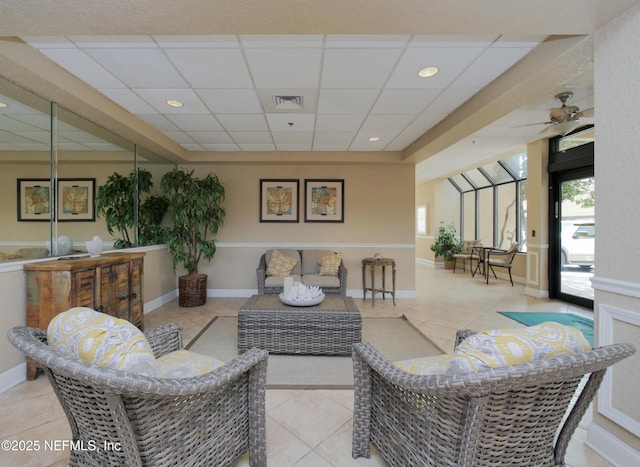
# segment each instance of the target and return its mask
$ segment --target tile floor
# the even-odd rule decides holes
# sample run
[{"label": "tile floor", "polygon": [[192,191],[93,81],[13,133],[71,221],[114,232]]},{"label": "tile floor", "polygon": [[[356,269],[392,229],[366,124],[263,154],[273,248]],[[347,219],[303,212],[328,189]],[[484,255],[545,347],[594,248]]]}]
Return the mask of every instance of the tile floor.
[{"label": "tile floor", "polygon": [[[398,316],[404,314],[430,338],[444,349],[451,350],[455,330],[461,328],[482,329],[500,327],[515,327],[520,325],[495,311],[546,311],[571,312],[588,315],[592,312],[561,302],[534,298],[524,295],[522,284],[511,287],[508,281],[492,280],[487,286],[478,275],[473,278],[459,270],[454,274],[449,270],[437,269],[430,265],[416,264],[417,299],[398,299],[395,307],[390,300],[376,300],[376,307],[371,307],[370,300],[356,300],[364,316]],[[290,466],[307,467],[371,465],[382,466],[386,464],[374,451],[370,459],[351,459],[351,418],[354,394],[349,390],[266,390],[268,464],[273,467]],[[67,440],[70,432],[63,413],[45,378],[41,374],[35,381],[22,383],[0,395],[0,439],[19,440]],[[205,306],[187,309],[179,308],[176,300],[145,316],[147,329],[169,321],[183,322],[185,343],[190,341],[215,315],[234,315],[245,298],[210,298]],[[0,452],[0,466],[61,466],[67,464],[68,452],[62,445],[56,450],[15,453]],[[575,467],[602,467],[610,465],[582,443],[586,438],[587,416],[574,436],[566,460],[568,465]],[[247,467],[249,458],[245,455],[236,465]]]}]

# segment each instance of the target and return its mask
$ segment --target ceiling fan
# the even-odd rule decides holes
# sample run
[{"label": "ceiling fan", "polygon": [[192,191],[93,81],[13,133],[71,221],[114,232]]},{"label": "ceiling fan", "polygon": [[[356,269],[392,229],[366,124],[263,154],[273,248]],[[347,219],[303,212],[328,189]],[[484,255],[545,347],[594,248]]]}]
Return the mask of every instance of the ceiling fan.
[{"label": "ceiling fan", "polygon": [[544,125],[549,125],[539,132],[541,133],[546,132],[551,130],[565,135],[578,127],[581,118],[594,118],[594,110],[593,108],[582,111],[577,106],[571,105],[567,105],[567,100],[573,97],[573,92],[569,91],[565,91],[555,95],[554,98],[562,103],[562,107],[551,108],[548,121],[529,124],[519,126]]}]

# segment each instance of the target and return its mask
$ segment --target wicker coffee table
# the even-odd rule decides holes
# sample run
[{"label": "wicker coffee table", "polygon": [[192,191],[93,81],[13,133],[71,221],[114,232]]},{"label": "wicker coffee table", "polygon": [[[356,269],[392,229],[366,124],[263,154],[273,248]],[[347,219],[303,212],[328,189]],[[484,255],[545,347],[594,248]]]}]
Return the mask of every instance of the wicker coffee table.
[{"label": "wicker coffee table", "polygon": [[359,310],[351,297],[327,295],[322,303],[307,308],[284,305],[276,295],[254,295],[242,306],[238,313],[238,350],[243,352],[253,347],[264,349],[272,353],[335,355],[351,355],[353,343],[360,342],[362,322]]}]

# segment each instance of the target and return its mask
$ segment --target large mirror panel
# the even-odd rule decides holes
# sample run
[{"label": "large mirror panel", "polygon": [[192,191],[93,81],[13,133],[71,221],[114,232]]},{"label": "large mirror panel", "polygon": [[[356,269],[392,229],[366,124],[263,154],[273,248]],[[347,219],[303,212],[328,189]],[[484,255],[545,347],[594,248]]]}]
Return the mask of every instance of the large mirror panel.
[{"label": "large mirror panel", "polygon": [[128,199],[134,200],[138,184],[133,177],[137,168],[148,173],[153,185],[147,193],[141,193],[142,200],[159,193],[160,177],[173,166],[153,154],[81,117],[0,77],[0,194],[0,211],[3,220],[0,224],[0,262],[32,259],[46,257],[86,253],[85,242],[99,235],[106,249],[150,244],[147,238],[145,243],[139,241],[137,228],[131,224],[124,230],[115,228],[110,234],[104,215],[100,216],[97,208],[96,197],[101,187],[114,177],[133,178],[133,182],[123,192],[129,194]]}]

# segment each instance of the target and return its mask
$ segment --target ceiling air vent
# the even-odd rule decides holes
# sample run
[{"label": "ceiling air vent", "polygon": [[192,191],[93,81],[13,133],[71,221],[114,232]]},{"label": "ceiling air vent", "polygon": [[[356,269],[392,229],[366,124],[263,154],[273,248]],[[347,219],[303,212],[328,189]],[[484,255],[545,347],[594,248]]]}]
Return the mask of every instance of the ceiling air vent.
[{"label": "ceiling air vent", "polygon": [[297,111],[303,109],[303,96],[273,96],[274,103],[276,111]]}]

